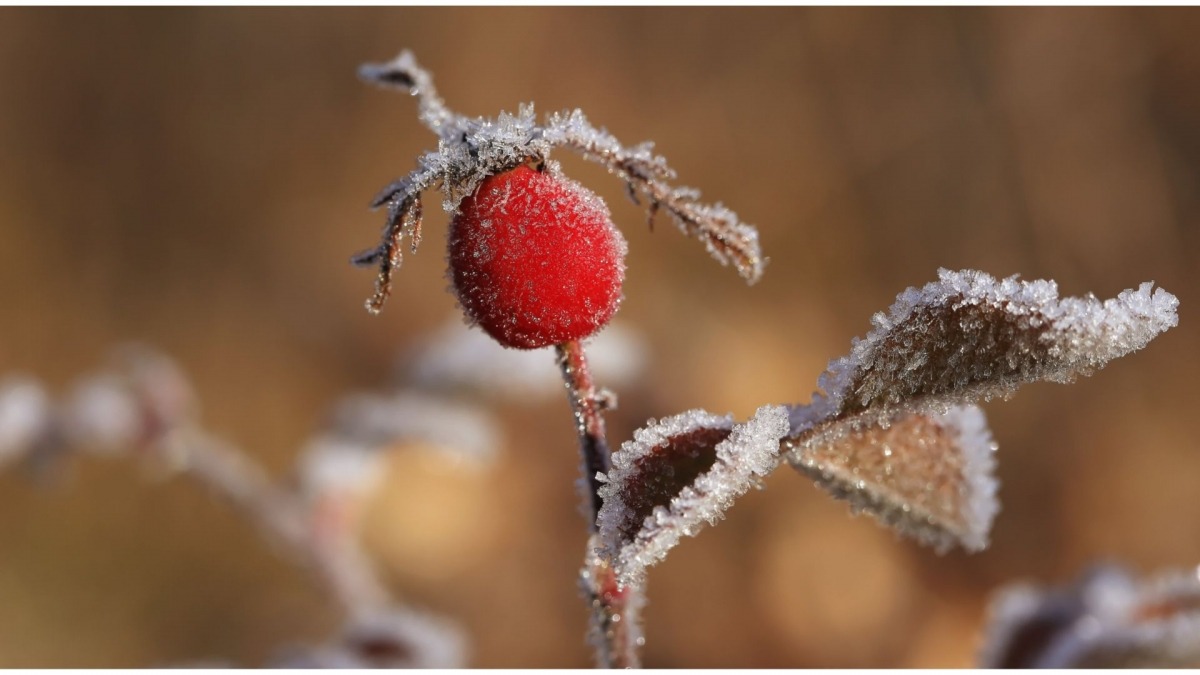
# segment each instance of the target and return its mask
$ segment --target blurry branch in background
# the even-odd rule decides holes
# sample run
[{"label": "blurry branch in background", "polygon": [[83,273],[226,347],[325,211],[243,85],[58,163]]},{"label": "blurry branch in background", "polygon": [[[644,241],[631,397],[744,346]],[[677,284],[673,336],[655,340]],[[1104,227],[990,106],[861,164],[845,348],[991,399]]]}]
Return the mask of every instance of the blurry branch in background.
[{"label": "blurry branch in background", "polygon": [[[357,541],[358,508],[366,490],[379,479],[385,451],[415,437],[455,441],[454,436],[438,436],[439,424],[462,422],[462,411],[448,413],[448,418],[409,414],[408,407],[428,405],[417,398],[361,395],[346,400],[331,426],[306,449],[297,490],[276,483],[241,450],[202,427],[195,395],[183,373],[170,359],[141,347],[127,347],[116,352],[112,366],[79,382],[65,403],[57,406],[34,379],[14,376],[0,382],[0,456],[4,463],[60,461],[70,455],[100,455],[140,459],[203,484],[251,520],[285,557],[308,569],[325,593],[339,605],[347,619],[341,635],[320,647],[291,650],[284,663],[357,667],[455,667],[465,665],[465,638],[454,624],[405,607],[379,580]],[[400,413],[390,425],[371,425],[384,409]],[[480,412],[474,420],[486,433],[494,430]],[[469,453],[486,454],[492,450],[477,440]]]},{"label": "blurry branch in background", "polygon": [[1094,567],[1076,581],[1060,588],[1048,588],[1026,583],[1012,583],[993,595],[978,665],[985,668],[1167,668],[1200,667],[1200,568],[1162,572],[1140,580],[1114,564]]}]

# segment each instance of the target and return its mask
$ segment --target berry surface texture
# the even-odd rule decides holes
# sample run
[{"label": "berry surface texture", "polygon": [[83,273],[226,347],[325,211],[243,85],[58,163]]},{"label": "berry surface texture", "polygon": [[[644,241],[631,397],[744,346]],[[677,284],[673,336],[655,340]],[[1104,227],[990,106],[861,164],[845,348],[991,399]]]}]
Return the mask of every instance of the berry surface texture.
[{"label": "berry surface texture", "polygon": [[470,320],[507,348],[534,349],[588,337],[609,322],[621,300],[626,242],[612,223],[608,208],[596,194],[557,173],[522,166],[486,178],[475,193],[462,201],[449,229],[449,275],[458,298]]}]

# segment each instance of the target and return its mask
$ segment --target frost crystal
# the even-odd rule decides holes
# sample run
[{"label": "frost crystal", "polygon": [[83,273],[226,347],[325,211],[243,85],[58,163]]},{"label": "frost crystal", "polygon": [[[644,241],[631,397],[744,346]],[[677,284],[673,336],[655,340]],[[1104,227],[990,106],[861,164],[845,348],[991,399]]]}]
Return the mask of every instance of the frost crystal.
[{"label": "frost crystal", "polygon": [[850,355],[832,362],[820,384],[827,398],[828,411],[844,415],[902,407],[940,406],[1008,396],[1021,384],[1042,380],[1066,383],[1103,367],[1109,361],[1142,348],[1154,337],[1178,323],[1176,297],[1162,289],[1153,290],[1151,281],[1103,302],[1092,296],[1059,299],[1054,281],[1018,281],[1016,275],[1000,281],[980,271],[955,271],[939,270],[939,280],[920,289],[910,288],[899,295],[887,314],[879,313],[872,320],[874,328],[864,339],[855,341]]},{"label": "frost crystal", "polygon": [[1143,582],[1134,579],[1118,567],[1097,567],[1067,589],[1045,589],[1029,584],[1014,584],[1001,590],[992,602],[984,647],[979,658],[982,667],[1093,668],[1133,667],[1152,668],[1200,666],[1200,569],[1163,573]]},{"label": "frost crystal", "polygon": [[627,149],[605,130],[593,128],[580,110],[548,116],[545,126],[537,125],[532,105],[521,105],[516,115],[502,113],[495,119],[463,117],[449,110],[435,90],[430,74],[421,68],[407,50],[389,63],[363,66],[359,75],[369,82],[410,93],[418,97],[420,120],[440,137],[438,150],[420,157],[416,171],[388,185],[374,200],[372,207],[387,206],[388,215],[379,245],[352,258],[354,264],[379,267],[375,293],[367,303],[368,310],[377,314],[390,294],[391,274],[401,264],[401,241],[407,236],[415,253],[421,234],[421,192],[437,187],[445,194],[444,209],[455,214],[462,200],[475,192],[484,179],[524,165],[549,166],[551,148],[565,147],[601,164],[626,183],[631,199],[639,194],[646,200],[651,220],[659,209],[667,211],[684,233],[702,240],[710,254],[723,265],[733,264],[743,278],[752,283],[761,276],[764,264],[755,228],[742,222],[729,208],[701,203],[697,190],[668,184],[675,176],[663,157],[654,154],[649,142]]},{"label": "frost crystal", "polygon": [[848,499],[854,510],[870,513],[884,524],[942,552],[957,544],[972,552],[986,548],[991,524],[999,508],[996,497],[997,482],[993,476],[995,447],[981,410],[975,406],[954,407],[944,413],[901,413],[886,425],[866,426],[836,424],[815,433],[789,439],[784,446],[787,461],[840,499]]},{"label": "frost crystal", "polygon": [[50,401],[40,384],[35,380],[13,375],[0,382],[0,467],[18,460],[27,455],[47,432],[52,422]]},{"label": "frost crystal", "polygon": [[660,561],[682,536],[694,536],[706,523],[714,524],[733,502],[777,466],[780,440],[788,431],[787,412],[782,406],[763,406],[748,422],[734,425],[731,418],[695,410],[653,423],[635,432],[633,441],[627,442],[612,457],[612,468],[606,477],[602,475],[600,494],[604,501],[598,516],[599,533],[606,552],[614,560],[617,577],[624,584],[637,584],[642,578],[645,568]]}]

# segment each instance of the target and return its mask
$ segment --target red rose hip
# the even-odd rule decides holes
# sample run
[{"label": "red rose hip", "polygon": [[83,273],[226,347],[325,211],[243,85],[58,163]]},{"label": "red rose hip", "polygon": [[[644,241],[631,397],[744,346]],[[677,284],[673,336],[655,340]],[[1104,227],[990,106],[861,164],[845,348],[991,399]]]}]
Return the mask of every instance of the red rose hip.
[{"label": "red rose hip", "polygon": [[522,166],[484,179],[475,193],[463,200],[449,227],[449,273],[457,296],[469,318],[505,347],[533,349],[588,337],[608,322],[620,304],[626,242],[613,225],[604,201],[584,187],[559,175]]}]

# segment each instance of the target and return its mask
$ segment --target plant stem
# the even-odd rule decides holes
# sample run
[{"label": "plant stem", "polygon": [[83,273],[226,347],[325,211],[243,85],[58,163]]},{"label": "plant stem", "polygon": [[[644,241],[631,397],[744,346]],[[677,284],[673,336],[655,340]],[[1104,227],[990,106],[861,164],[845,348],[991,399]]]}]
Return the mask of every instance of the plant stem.
[{"label": "plant stem", "polygon": [[564,379],[570,404],[575,415],[577,432],[579,436],[582,459],[581,469],[588,489],[587,496],[590,508],[589,525],[592,531],[596,531],[596,518],[602,503],[599,493],[600,484],[596,478],[596,473],[607,473],[610,468],[610,451],[607,443],[603,407],[597,394],[582,345],[574,340],[556,346],[557,360]]},{"label": "plant stem", "polygon": [[603,414],[609,403],[599,395],[591,376],[583,346],[577,340],[556,345],[557,361],[563,376],[570,404],[574,413],[582,458],[581,464],[589,510],[589,541],[581,582],[592,613],[590,635],[600,666],[610,668],[633,668],[641,666],[637,650],[641,643],[637,609],[640,604],[641,588],[620,588],[606,558],[598,552],[602,548],[598,535],[597,518],[602,502],[599,492],[600,484],[596,477],[597,473],[607,473],[611,466],[611,454],[607,441]]},{"label": "plant stem", "polygon": [[285,547],[291,558],[309,569],[325,591],[352,617],[365,614],[388,603],[390,599],[362,553],[353,542],[354,534],[345,518],[328,518],[329,513],[311,512],[297,496],[281,488],[267,476],[260,466],[231,444],[197,429],[179,429],[161,441],[158,448],[168,462],[186,475],[222,495],[273,539]]}]

